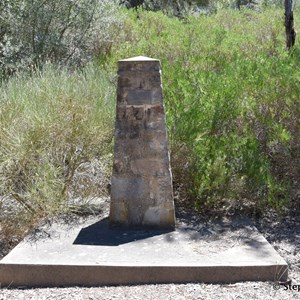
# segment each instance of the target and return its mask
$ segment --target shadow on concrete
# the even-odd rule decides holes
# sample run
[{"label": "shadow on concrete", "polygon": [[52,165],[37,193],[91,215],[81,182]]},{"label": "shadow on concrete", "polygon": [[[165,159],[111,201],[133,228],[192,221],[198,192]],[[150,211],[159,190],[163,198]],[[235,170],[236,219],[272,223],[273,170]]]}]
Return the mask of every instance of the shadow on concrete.
[{"label": "shadow on concrete", "polygon": [[110,226],[108,218],[106,218],[82,229],[81,230],[73,243],[75,245],[115,246],[117,246],[128,243],[145,239],[152,237],[169,233],[173,232],[173,229],[166,229],[138,228],[140,227],[133,228],[114,226]]}]

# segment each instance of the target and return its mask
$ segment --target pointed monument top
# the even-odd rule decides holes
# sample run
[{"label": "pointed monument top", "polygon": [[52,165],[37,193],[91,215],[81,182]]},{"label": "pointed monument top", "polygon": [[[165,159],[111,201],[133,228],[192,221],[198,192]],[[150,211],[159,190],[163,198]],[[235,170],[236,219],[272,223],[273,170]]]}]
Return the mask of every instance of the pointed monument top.
[{"label": "pointed monument top", "polygon": [[124,61],[139,61],[137,62],[146,61],[160,61],[157,59],[155,59],[144,56],[138,56],[134,57],[126,59],[121,60],[119,60],[123,62]]}]

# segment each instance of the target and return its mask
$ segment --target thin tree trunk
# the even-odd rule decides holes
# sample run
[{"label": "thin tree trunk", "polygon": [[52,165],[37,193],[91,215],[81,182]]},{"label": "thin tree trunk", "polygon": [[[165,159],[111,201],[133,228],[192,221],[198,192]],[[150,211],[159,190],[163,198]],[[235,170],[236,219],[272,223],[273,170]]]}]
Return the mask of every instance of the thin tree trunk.
[{"label": "thin tree trunk", "polygon": [[296,37],[296,33],[294,27],[293,7],[293,1],[291,0],[285,0],[285,20],[286,38],[286,44],[288,49],[289,49],[294,46]]}]

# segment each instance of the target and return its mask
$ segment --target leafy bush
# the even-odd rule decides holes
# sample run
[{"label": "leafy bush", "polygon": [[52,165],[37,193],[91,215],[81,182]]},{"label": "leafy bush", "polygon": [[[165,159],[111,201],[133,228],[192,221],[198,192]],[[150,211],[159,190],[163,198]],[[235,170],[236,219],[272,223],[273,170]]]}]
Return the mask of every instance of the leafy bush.
[{"label": "leafy bush", "polygon": [[[249,10],[238,11],[230,10],[222,10],[211,16],[194,16],[182,21],[168,17],[160,13],[140,13],[138,20],[127,20],[123,38],[125,42],[112,51],[116,54],[111,58],[114,63],[117,59],[139,55],[161,58],[164,90],[171,149],[172,167],[176,184],[198,208],[216,207],[249,203],[259,210],[268,204],[279,209],[296,200],[299,187],[299,138],[297,132],[300,118],[299,111],[299,43],[292,54],[288,53],[285,48],[282,10],[269,10],[259,13]],[[107,60],[108,66],[112,60]]]},{"label": "leafy bush", "polygon": [[13,1],[5,0],[0,3],[0,79],[16,71],[40,66],[47,61],[64,65],[82,66],[94,56],[109,53],[112,42],[116,39],[118,31],[122,23],[122,19],[117,6],[113,1],[87,0],[64,0],[60,1],[50,0],[19,0]]}]

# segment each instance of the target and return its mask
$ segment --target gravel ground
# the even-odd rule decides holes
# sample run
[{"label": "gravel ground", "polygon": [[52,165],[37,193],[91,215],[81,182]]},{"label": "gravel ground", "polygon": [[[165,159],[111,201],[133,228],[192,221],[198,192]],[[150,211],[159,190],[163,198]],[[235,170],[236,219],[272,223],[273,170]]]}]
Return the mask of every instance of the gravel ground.
[{"label": "gravel ground", "polygon": [[[8,288],[0,288],[0,300],[13,299],[98,299],[164,299],[224,299],[300,299],[300,217],[288,217],[284,218],[279,221],[271,216],[253,222],[258,229],[289,264],[289,281],[285,285],[271,282],[246,282],[222,285],[202,284],[197,283],[191,284],[170,284],[125,286],[95,287],[89,288],[83,287],[61,288],[12,289]],[[108,206],[108,201],[105,201],[101,207],[103,214],[107,214]],[[192,221],[199,222],[199,217],[195,217]]]},{"label": "gravel ground", "polygon": [[278,290],[274,288],[273,283],[256,283],[246,282],[227,285],[193,284],[177,285],[172,284],[156,285],[128,286],[108,287],[86,288],[73,287],[75,288],[57,288],[35,289],[20,290],[8,289],[4,289],[0,290],[0,299],[6,300],[7,299],[77,299],[164,299],[162,300],[171,299],[181,300],[190,299],[265,299],[300,299],[300,292],[293,290],[285,290],[283,286]]}]

